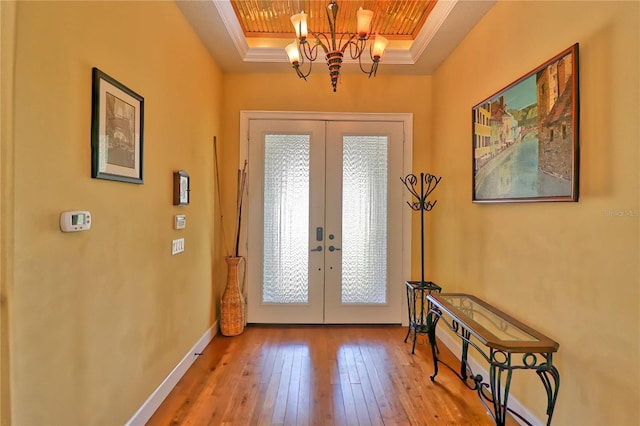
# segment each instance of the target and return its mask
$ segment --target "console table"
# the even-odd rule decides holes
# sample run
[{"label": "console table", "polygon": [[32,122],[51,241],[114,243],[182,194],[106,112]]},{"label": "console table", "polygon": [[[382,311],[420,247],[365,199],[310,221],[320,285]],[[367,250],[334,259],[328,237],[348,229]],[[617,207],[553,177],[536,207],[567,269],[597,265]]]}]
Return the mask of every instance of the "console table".
[{"label": "console table", "polygon": [[[530,423],[520,415],[507,407],[513,370],[534,370],[542,381],[547,395],[547,425],[550,425],[559,389],[560,381],[559,372],[553,364],[553,353],[558,351],[559,344],[494,307],[472,295],[455,293],[450,294],[433,292],[427,296],[431,307],[429,314],[431,326],[428,331],[434,363],[434,374],[430,377],[433,382],[438,372],[438,363],[443,364],[457,375],[472,390],[476,390],[481,402],[493,417],[495,424],[501,426],[505,425],[507,412],[511,413],[530,425]],[[440,319],[461,339],[462,345],[461,364],[459,372],[438,358],[436,342],[436,326]],[[474,375],[468,362],[468,346],[475,348],[489,364],[489,383],[483,382],[483,377],[478,374]]]}]

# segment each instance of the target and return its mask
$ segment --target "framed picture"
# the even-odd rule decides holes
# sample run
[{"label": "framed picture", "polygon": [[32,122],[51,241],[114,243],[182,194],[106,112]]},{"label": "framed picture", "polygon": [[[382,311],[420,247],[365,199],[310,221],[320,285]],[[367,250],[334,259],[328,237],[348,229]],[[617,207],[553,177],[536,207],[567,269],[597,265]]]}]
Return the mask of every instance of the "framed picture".
[{"label": "framed picture", "polygon": [[190,177],[183,169],[173,173],[173,205],[188,205],[190,201]]},{"label": "framed picture", "polygon": [[91,140],[92,152],[92,178],[96,178],[143,184],[143,134],[144,112],[144,98],[106,74],[97,68],[93,68],[92,81],[92,136]]},{"label": "framed picture", "polygon": [[473,202],[527,202],[550,201],[578,201],[579,143],[579,111],[578,44],[575,44],[472,108],[473,138]]}]

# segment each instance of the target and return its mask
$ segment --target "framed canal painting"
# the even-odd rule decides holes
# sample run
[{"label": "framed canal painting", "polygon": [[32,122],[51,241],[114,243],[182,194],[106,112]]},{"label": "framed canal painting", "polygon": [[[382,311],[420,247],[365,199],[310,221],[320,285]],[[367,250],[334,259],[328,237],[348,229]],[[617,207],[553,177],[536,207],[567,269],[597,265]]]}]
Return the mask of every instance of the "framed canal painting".
[{"label": "framed canal painting", "polygon": [[578,201],[579,145],[579,109],[578,44],[575,44],[472,108],[473,132],[473,202],[484,203],[509,202]]}]

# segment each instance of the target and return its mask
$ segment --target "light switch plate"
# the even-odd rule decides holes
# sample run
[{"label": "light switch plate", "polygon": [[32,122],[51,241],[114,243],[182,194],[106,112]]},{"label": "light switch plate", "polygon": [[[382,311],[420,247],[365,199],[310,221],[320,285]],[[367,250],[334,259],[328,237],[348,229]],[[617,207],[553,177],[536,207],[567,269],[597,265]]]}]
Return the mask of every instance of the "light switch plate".
[{"label": "light switch plate", "polygon": [[172,255],[173,255],[184,252],[184,238],[178,238],[180,239],[173,240],[172,243]]},{"label": "light switch plate", "polygon": [[186,216],[184,215],[175,215],[174,218],[174,229],[178,230],[180,229],[184,229],[186,226]]}]

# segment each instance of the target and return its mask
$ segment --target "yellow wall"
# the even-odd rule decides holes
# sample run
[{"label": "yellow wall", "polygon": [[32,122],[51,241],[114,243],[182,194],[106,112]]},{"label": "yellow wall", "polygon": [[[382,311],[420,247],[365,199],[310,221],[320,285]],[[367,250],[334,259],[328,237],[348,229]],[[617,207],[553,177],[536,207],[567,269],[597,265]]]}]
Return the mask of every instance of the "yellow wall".
[{"label": "yellow wall", "polygon": [[[429,165],[438,174],[443,175],[437,208],[431,212],[432,227],[431,256],[435,280],[447,290],[476,294],[561,343],[555,361],[561,373],[561,385],[554,423],[561,425],[637,425],[640,420],[639,290],[640,286],[639,205],[640,180],[638,171],[640,50],[639,2],[570,2],[508,1],[497,3],[433,76],[434,126]],[[580,128],[581,152],[580,201],[576,203],[505,204],[480,205],[471,203],[472,107],[575,42],[580,42]],[[512,392],[540,418],[544,419],[545,393],[535,374],[517,374]],[[621,216],[611,216],[611,212],[623,212]]]},{"label": "yellow wall", "polygon": [[13,195],[13,145],[4,141],[13,141],[13,86],[15,53],[16,3],[12,1],[2,1],[0,5],[0,370],[0,424],[5,425],[10,424],[9,347],[9,340],[8,301],[11,297],[8,284],[12,277],[13,229],[12,199]]},{"label": "yellow wall", "polygon": [[[213,210],[214,206],[212,137],[220,131],[221,72],[173,2],[18,2],[15,71],[15,139],[2,145],[12,143],[15,153],[15,238],[10,325],[12,424],[53,424],[80,425],[121,424],[128,420],[210,326],[217,315],[212,293]],[[94,65],[145,97],[144,150],[144,185],[138,185],[90,178],[91,69]],[[94,220],[91,231],[65,234],[59,230],[58,219],[63,210],[91,210]],[[172,206],[172,171],[184,168],[191,176],[191,205],[183,207]],[[186,253],[171,257],[170,249],[172,238],[185,237]],[[187,228],[181,232],[172,229],[174,214],[187,214]]]}]

